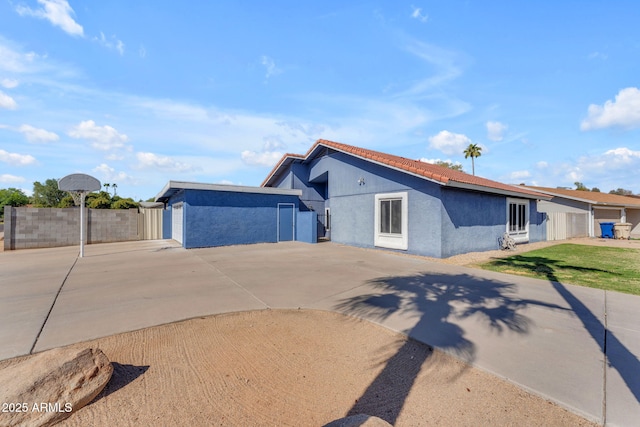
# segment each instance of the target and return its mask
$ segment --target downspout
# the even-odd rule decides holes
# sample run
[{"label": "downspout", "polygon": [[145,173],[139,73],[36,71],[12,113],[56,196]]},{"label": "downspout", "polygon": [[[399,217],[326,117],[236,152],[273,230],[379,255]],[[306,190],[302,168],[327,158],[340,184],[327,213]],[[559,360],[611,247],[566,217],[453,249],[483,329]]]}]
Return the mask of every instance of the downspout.
[{"label": "downspout", "polygon": [[590,217],[588,230],[589,236],[591,238],[595,237],[594,227],[595,215],[594,208],[593,210],[592,204],[589,204],[589,217]]}]

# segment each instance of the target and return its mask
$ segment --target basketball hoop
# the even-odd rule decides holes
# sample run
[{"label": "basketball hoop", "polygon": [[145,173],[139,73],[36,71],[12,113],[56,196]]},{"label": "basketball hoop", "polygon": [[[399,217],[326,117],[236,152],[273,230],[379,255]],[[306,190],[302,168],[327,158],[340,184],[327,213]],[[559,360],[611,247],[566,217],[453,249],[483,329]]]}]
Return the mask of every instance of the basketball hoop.
[{"label": "basketball hoop", "polygon": [[75,190],[77,191],[67,191],[71,196],[73,199],[75,207],[76,206],[80,206],[82,202],[83,196],[86,196],[87,193],[83,191],[79,191]]},{"label": "basketball hoop", "polygon": [[58,181],[58,187],[60,190],[69,192],[74,200],[74,204],[80,207],[80,257],[84,257],[85,227],[85,217],[84,213],[85,209],[84,202],[86,194],[102,189],[100,181],[93,177],[85,174],[72,174],[66,176]]}]

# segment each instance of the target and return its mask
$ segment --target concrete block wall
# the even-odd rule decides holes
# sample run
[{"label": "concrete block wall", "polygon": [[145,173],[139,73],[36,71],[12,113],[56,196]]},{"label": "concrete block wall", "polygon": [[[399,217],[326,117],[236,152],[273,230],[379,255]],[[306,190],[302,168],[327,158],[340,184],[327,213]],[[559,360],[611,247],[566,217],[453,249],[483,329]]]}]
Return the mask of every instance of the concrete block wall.
[{"label": "concrete block wall", "polygon": [[[54,247],[79,245],[80,235],[80,212],[78,208],[34,208],[24,207],[16,208],[5,205],[5,225],[4,246],[5,250]],[[137,209],[121,210],[111,210],[87,209],[87,244],[122,241],[139,240],[138,230]]]},{"label": "concrete block wall", "polygon": [[138,209],[88,209],[88,213],[87,243],[103,243],[135,240],[139,240],[138,231]]}]

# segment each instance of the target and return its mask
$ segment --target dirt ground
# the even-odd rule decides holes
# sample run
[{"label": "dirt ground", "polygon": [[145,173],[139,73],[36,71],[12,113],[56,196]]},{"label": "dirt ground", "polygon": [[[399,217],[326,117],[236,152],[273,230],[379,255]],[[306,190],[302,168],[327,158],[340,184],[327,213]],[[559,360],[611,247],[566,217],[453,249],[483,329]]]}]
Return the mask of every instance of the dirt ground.
[{"label": "dirt ground", "polygon": [[[106,388],[91,404],[79,410],[60,425],[67,426],[148,425],[183,426],[320,426],[344,416],[364,413],[377,416],[397,426],[453,425],[582,426],[594,425],[562,408],[483,371],[471,367],[447,355],[375,324],[335,313],[311,310],[264,310],[220,315],[190,320],[117,335],[72,346],[101,348],[114,364],[114,374]],[[14,360],[0,362],[0,368],[16,362]]]}]

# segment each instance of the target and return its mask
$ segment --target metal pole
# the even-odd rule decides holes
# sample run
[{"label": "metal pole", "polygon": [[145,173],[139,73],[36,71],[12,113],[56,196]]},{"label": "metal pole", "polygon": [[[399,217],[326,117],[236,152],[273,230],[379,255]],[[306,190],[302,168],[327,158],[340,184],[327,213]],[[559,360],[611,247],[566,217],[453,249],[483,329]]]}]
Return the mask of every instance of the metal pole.
[{"label": "metal pole", "polygon": [[82,258],[84,255],[84,250],[85,230],[85,224],[84,217],[85,205],[84,207],[85,201],[85,194],[83,191],[81,194],[80,201],[81,199],[80,206],[80,257]]}]

